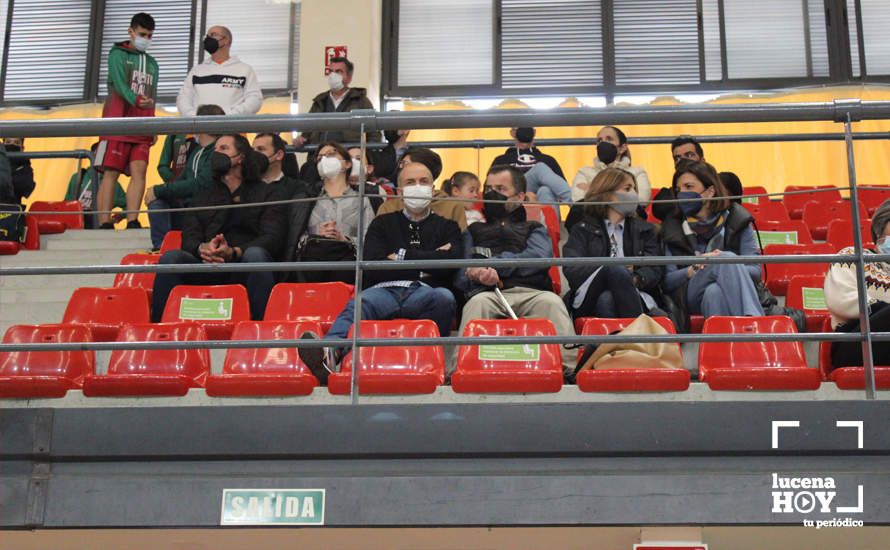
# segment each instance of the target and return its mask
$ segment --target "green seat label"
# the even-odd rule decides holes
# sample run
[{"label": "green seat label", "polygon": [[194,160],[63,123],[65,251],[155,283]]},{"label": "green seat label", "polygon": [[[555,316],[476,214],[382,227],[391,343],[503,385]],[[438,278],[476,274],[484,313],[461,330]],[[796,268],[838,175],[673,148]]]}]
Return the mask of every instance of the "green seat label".
[{"label": "green seat label", "polygon": [[223,489],[221,525],[324,525],[325,497],[325,489]]},{"label": "green seat label", "polygon": [[824,288],[803,287],[802,290],[803,309],[822,310],[827,310],[827,306],[825,301]]},{"label": "green seat label", "polygon": [[759,231],[761,243],[765,246],[772,244],[799,244],[797,231]]},{"label": "green seat label", "polygon": [[540,358],[540,344],[507,344],[505,345],[480,345],[478,348],[478,358],[481,360],[498,361],[538,361]]},{"label": "green seat label", "polygon": [[232,320],[233,298],[214,299],[192,298],[183,298],[180,303],[179,318],[183,320]]}]

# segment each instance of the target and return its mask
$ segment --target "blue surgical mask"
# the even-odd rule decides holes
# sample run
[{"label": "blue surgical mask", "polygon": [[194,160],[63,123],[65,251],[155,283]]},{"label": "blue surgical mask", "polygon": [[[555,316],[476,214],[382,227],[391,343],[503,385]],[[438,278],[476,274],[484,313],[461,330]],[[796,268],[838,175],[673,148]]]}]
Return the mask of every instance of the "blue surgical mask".
[{"label": "blue surgical mask", "polygon": [[703,202],[701,194],[691,191],[682,191],[677,194],[677,199],[699,199],[697,200],[690,200],[687,202],[682,202],[678,203],[679,208],[685,217],[689,217],[694,215],[703,209]]},{"label": "blue surgical mask", "polygon": [[886,238],[876,243],[876,249],[878,253],[883,254],[890,254],[890,238]]}]

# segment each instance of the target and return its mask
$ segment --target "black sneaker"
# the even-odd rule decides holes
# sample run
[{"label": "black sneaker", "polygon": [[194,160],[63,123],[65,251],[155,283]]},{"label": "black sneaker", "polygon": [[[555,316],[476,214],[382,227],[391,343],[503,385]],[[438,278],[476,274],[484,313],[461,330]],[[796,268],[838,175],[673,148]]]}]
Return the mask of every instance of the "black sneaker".
[{"label": "black sneaker", "polygon": [[141,223],[137,220],[131,220],[127,222],[127,229],[138,229],[142,228]]},{"label": "black sneaker", "polygon": [[[330,371],[327,364],[327,357],[326,348],[320,347],[299,347],[297,350],[300,358],[318,380],[320,385],[325,386],[327,385],[328,378]],[[300,339],[313,340],[320,340],[319,335],[312,331],[307,331],[300,335]]]},{"label": "black sneaker", "polygon": [[115,224],[111,222],[105,222],[101,224],[100,223],[99,229],[112,230],[116,229],[115,228]]}]

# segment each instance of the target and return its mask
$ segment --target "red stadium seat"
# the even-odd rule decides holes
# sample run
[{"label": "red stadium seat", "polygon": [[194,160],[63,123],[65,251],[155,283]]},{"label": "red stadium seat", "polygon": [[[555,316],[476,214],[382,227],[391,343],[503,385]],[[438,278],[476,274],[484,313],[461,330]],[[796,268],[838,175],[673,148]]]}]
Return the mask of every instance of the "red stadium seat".
[{"label": "red stadium seat", "polygon": [[[834,369],[831,363],[831,341],[821,341],[819,349],[819,368],[823,381],[833,381],[839,389],[848,390],[865,390],[865,368],[861,366],[851,366]],[[882,365],[875,365],[874,369],[875,375],[875,387],[879,389],[890,389],[890,366]],[[825,319],[822,328],[822,332],[833,332],[830,317]]]},{"label": "red stadium seat", "polygon": [[[69,389],[80,389],[85,376],[95,371],[95,355],[93,351],[55,351],[33,352],[21,351],[19,352],[0,352],[0,398],[38,398],[63,397]],[[16,325],[9,328],[3,338],[3,344],[12,344],[90,342],[92,338],[90,331],[85,325]]]},{"label": "red stadium seat", "polygon": [[0,255],[14,255],[18,253],[21,248],[21,244],[16,241],[10,241],[4,240],[0,242]]},{"label": "red stadium seat", "polygon": [[[309,395],[319,383],[299,358],[296,347],[278,348],[227,349],[222,375],[211,375],[206,382],[206,394],[212,396],[264,396]],[[245,321],[237,324],[231,337],[236,340],[274,341],[279,340],[298,340],[303,332],[310,330],[318,333],[322,329],[314,322],[258,321]]]},{"label": "red stadium seat", "polygon": [[[359,394],[432,394],[445,381],[444,353],[441,346],[379,346],[360,348],[361,359],[358,375]],[[388,320],[384,321],[365,321],[361,323],[361,337],[382,339],[403,338],[439,338],[439,331],[432,320]],[[353,359],[351,351],[343,358],[340,371],[329,376],[328,387],[331,394],[345,395],[350,393]],[[348,336],[353,334],[352,328]]]},{"label": "red stadium seat", "polygon": [[[817,240],[825,240],[827,235],[828,227],[829,223],[834,220],[850,220],[852,219],[850,202],[845,200],[830,202],[812,202],[807,204],[804,209],[803,220],[810,229],[812,237]],[[860,212],[861,217],[865,218],[865,212],[864,207],[860,200]]]},{"label": "red stadium seat", "polygon": [[759,235],[759,241],[762,246],[766,246],[770,244],[812,244],[813,242],[809,229],[803,221],[799,220],[786,220],[782,221],[771,221],[757,222],[757,228]]},{"label": "red stadium seat", "polygon": [[84,227],[82,206],[80,202],[75,199],[70,201],[34,201],[30,206],[29,211],[38,212],[74,212],[77,214],[32,214],[38,220],[38,227],[41,234],[55,234],[64,232],[67,229],[83,229]]},{"label": "red stadium seat", "polygon": [[808,332],[818,332],[829,314],[824,302],[824,275],[796,275],[791,278],[787,289],[785,306],[803,310],[806,316]]},{"label": "red stadium seat", "polygon": [[[147,292],[150,300],[152,293],[155,273],[118,273],[115,278],[114,285],[115,288],[140,288]],[[121,260],[120,265],[147,265],[158,264],[161,255],[155,254],[149,254],[135,253],[127,255]]]},{"label": "red stadium seat", "polygon": [[[509,393],[556,392],[561,389],[563,381],[560,346],[556,344],[500,345],[460,346],[456,369],[451,379],[453,390],[458,393]],[[521,319],[517,320],[495,319],[471,320],[465,327],[463,337],[505,336],[556,336],[553,324],[547,319]]]},{"label": "red stadium seat", "polygon": [[532,203],[525,203],[526,214],[528,221],[537,221],[545,225],[549,235],[550,235],[554,258],[560,258],[560,253],[559,243],[560,241],[560,222],[554,209],[547,205],[543,205]]},{"label": "red stadium seat", "polygon": [[[712,390],[816,390],[820,384],[820,375],[817,369],[807,368],[803,347],[800,342],[756,342],[701,342],[699,349],[699,374],[702,381],[707,383]],[[706,319],[704,327],[704,334],[772,334],[797,333],[793,320],[786,316],[750,317],[727,317],[716,316]]]},{"label": "red stadium seat", "polygon": [[[581,391],[590,392],[618,392],[641,391],[659,392],[670,391],[683,391],[689,388],[690,373],[685,369],[650,368],[652,369],[611,369],[585,370],[578,373],[576,383]],[[635,319],[629,319],[585,318],[582,335],[607,335],[623,329]],[[677,334],[673,324],[666,316],[653,318],[671,334]]]},{"label": "red stadium seat", "polygon": [[[771,263],[763,265],[764,279],[769,290],[776,296],[785,296],[790,279],[796,275],[824,275],[828,269],[828,263]],[[825,243],[805,245],[789,245],[775,244],[764,247],[764,255],[832,254],[837,252],[832,245]]]},{"label": "red stadium seat", "polygon": [[166,303],[161,322],[194,321],[200,323],[206,331],[208,338],[214,340],[229,339],[236,323],[250,320],[250,309],[248,297],[245,287],[239,284],[232,285],[178,285],[172,290]]},{"label": "red stadium seat", "polygon": [[72,295],[63,317],[63,324],[84,324],[91,329],[94,341],[111,341],[116,339],[119,329],[126,323],[148,323],[150,319],[148,296],[144,290],[135,288],[77,288]]},{"label": "red stadium seat", "polygon": [[[846,247],[850,247],[854,245],[853,224],[850,219],[841,219],[829,222],[826,241],[832,245],[836,251]],[[874,244],[871,233],[871,225],[870,221],[859,221],[860,231],[864,248],[873,248]]]},{"label": "red stadium seat", "polygon": [[[864,204],[867,210],[868,217],[871,217],[876,209],[885,201],[890,199],[890,186],[873,186],[869,185],[868,187],[873,187],[870,189],[858,189],[858,195],[860,202]],[[865,217],[864,213],[861,217]]]},{"label": "red stadium seat", "polygon": [[[210,360],[208,349],[158,349],[113,350],[109,363],[108,374],[87,376],[83,383],[83,393],[87,396],[184,396],[190,388],[203,387],[210,370]],[[206,340],[206,334],[202,326],[192,322],[175,323],[139,324],[123,326],[117,338],[117,342],[181,342]]]},{"label": "red stadium seat", "polygon": [[26,216],[25,219],[26,223],[25,234],[25,239],[22,247],[27,250],[36,250],[40,249],[40,234],[38,220],[32,216]]},{"label": "red stadium seat", "polygon": [[780,202],[774,201],[765,201],[758,203],[743,203],[742,206],[746,208],[752,215],[756,223],[768,221],[785,221],[790,219],[784,205]]},{"label": "red stadium seat", "polygon": [[327,282],[325,283],[280,283],[275,285],[270,295],[264,317],[265,321],[314,321],[319,323],[323,334],[327,332],[336,318],[354,296],[354,285],[347,284],[342,282]]},{"label": "red stadium seat", "polygon": [[[785,188],[784,192],[812,191],[808,193],[796,193],[784,196],[782,201],[785,205],[791,219],[797,220],[802,219],[805,206],[808,202],[826,203],[841,200],[840,192],[832,186],[796,186],[792,185]],[[820,189],[830,189],[830,191],[815,191]]]},{"label": "red stadium seat", "polygon": [[166,233],[162,242],[159,252],[162,254],[168,251],[181,249],[182,243],[182,232],[178,230],[171,230]]},{"label": "red stadium seat", "polygon": [[746,204],[758,204],[770,201],[770,197],[748,197],[751,195],[764,195],[768,193],[765,187],[761,186],[744,186],[742,193],[743,197],[742,202]]}]

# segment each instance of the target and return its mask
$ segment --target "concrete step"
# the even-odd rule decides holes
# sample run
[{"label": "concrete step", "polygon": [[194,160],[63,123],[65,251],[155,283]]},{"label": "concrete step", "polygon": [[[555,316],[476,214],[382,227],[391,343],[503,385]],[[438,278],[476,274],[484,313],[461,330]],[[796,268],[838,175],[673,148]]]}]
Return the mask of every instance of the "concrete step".
[{"label": "concrete step", "polygon": [[142,229],[108,231],[110,230],[69,230],[60,234],[42,235],[40,240],[56,240],[79,241],[89,240],[118,239],[123,240],[132,239],[136,240],[141,239],[146,240],[150,240],[150,230],[146,228]]},{"label": "concrete step", "polygon": [[62,301],[44,302],[39,304],[29,303],[5,304],[0,310],[0,322],[11,324],[35,324],[56,323],[61,322],[67,304],[67,300]]},{"label": "concrete step", "polygon": [[77,275],[46,275],[24,276],[0,276],[0,293],[12,290],[23,289],[38,293],[45,289],[53,289],[66,288],[70,290],[80,287],[111,287],[115,278],[114,274],[92,274],[86,275],[81,274]]},{"label": "concrete step", "polygon": [[127,252],[115,250],[98,249],[89,251],[66,250],[62,251],[52,251],[46,250],[42,251],[22,252],[16,255],[0,256],[0,267],[48,266],[105,265],[117,265]]},{"label": "concrete step", "polygon": [[0,302],[4,307],[9,304],[21,304],[30,303],[35,305],[35,307],[42,307],[43,303],[61,302],[63,301],[67,303],[74,290],[69,281],[66,285],[54,288],[40,288],[39,290],[25,289],[4,289],[0,290]]},{"label": "concrete step", "polygon": [[85,230],[81,231],[68,231],[62,234],[41,236],[41,249],[48,250],[84,250],[95,249],[138,250],[151,248],[150,236],[148,230],[112,231],[96,231]]}]

